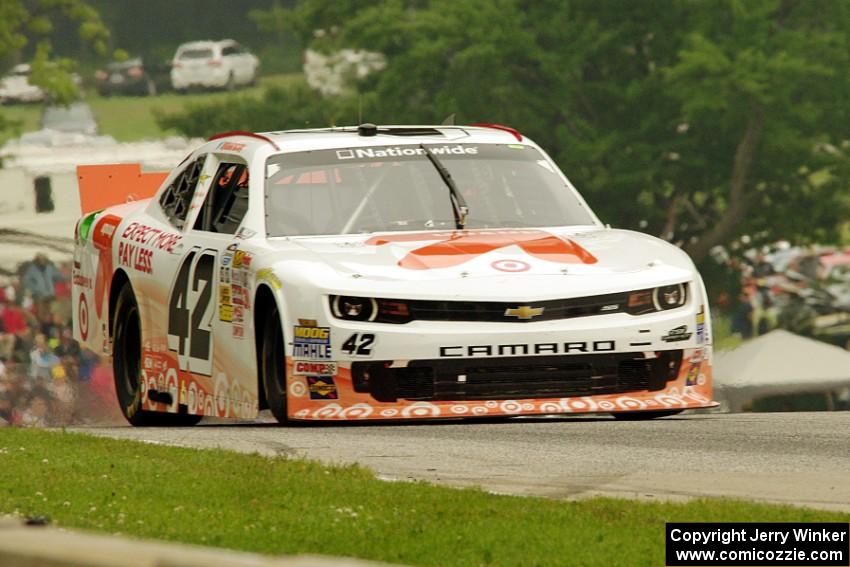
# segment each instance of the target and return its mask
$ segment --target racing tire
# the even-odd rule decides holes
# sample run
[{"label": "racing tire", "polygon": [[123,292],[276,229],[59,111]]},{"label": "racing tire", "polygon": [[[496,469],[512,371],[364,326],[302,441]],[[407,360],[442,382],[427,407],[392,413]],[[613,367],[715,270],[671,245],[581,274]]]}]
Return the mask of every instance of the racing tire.
[{"label": "racing tire", "polygon": [[284,340],[278,308],[274,306],[265,318],[262,325],[262,339],[258,364],[261,374],[265,397],[271,412],[279,423],[284,424],[288,422],[287,411],[287,403],[286,374],[284,351]]},{"label": "racing tire", "polygon": [[672,410],[638,411],[626,412],[619,412],[610,414],[616,419],[626,421],[635,421],[648,420],[672,416],[680,413],[685,410],[679,409],[674,409]]},{"label": "racing tire", "polygon": [[203,416],[175,413],[153,412],[141,409],[143,395],[141,391],[141,377],[142,341],[141,326],[137,301],[130,285],[126,283],[119,292],[113,317],[113,369],[116,393],[121,411],[127,421],[134,426],[189,426],[198,423]]}]

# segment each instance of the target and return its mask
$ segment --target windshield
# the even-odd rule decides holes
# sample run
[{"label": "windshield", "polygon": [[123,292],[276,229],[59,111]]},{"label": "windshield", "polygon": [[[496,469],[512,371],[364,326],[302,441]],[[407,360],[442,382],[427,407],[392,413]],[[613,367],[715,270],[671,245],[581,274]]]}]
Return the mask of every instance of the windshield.
[{"label": "windshield", "polygon": [[[457,212],[453,207],[450,189],[424,150],[419,145],[399,145],[322,150],[275,155],[268,159],[266,178],[267,231],[269,236],[323,235],[430,229],[441,230],[457,227]],[[466,144],[431,143],[425,145],[448,171],[468,208],[465,227],[471,229],[590,225],[596,222],[556,171],[538,150],[526,145]]]},{"label": "windshield", "polygon": [[190,48],[188,49],[182,50],[177,58],[185,60],[190,59],[207,59],[213,57],[213,53],[212,49],[208,48]]}]

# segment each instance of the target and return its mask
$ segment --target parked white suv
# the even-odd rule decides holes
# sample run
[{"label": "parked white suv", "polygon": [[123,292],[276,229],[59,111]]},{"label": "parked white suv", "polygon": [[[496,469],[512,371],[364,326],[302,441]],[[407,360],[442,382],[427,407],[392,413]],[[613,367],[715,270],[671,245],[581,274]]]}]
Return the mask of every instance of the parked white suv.
[{"label": "parked white suv", "polygon": [[199,41],[182,44],[178,47],[172,63],[171,76],[172,85],[175,90],[182,91],[194,87],[232,89],[238,86],[252,84],[257,80],[259,60],[245,48],[235,41],[230,39],[218,41]]},{"label": "parked white suv", "polygon": [[12,68],[8,75],[4,77],[0,81],[0,104],[39,102],[45,100],[46,96],[44,91],[39,87],[29,83],[29,77],[31,72],[31,68],[29,64],[19,64]]}]

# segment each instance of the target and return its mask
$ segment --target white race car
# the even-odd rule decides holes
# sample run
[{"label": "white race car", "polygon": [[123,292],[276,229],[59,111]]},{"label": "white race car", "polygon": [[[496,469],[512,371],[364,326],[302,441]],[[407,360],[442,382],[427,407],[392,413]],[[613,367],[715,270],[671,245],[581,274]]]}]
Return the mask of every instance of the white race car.
[{"label": "white race car", "polygon": [[254,134],[235,131],[210,138],[167,176],[139,172],[137,165],[79,167],[84,215],[77,225],[73,285],[76,338],[96,351],[112,354],[117,394],[123,413],[132,425],[196,423],[202,416],[253,418],[265,407],[279,420],[384,420],[604,412],[631,418],[661,417],[687,409],[712,407],[710,317],[703,283],[688,255],[676,247],[649,235],[604,227],[555,164],[538,146],[511,128],[490,124],[471,126],[363,126]]}]

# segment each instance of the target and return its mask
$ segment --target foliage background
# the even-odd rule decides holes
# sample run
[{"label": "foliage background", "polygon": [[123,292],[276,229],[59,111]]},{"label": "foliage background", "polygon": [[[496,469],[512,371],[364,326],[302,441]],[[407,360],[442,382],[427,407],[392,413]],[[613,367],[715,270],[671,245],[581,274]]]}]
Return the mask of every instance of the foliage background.
[{"label": "foliage background", "polygon": [[[303,48],[329,53],[344,49],[361,49],[385,54],[386,69],[353,81],[346,96],[321,96],[299,80],[270,86],[258,94],[189,103],[184,110],[159,112],[159,125],[196,137],[231,129],[267,130],[374,122],[379,123],[438,123],[453,113],[458,123],[495,122],[514,126],[546,148],[606,223],[652,233],[683,246],[703,268],[713,246],[728,246],[746,234],[752,246],[784,239],[796,243],[840,243],[847,234],[850,127],[850,3],[842,0],[475,0],[460,2],[449,0],[247,0],[237,3],[203,0],[148,0],[143,11],[110,0],[11,0],[3,3],[0,31],[0,55],[46,60],[50,52],[67,64],[72,55],[82,67],[102,61],[115,48],[166,59],[180,42],[205,37],[234,37],[261,54],[265,72],[300,69]],[[23,19],[15,7],[29,9],[32,17]],[[19,36],[10,36],[3,29],[17,26]]]}]

